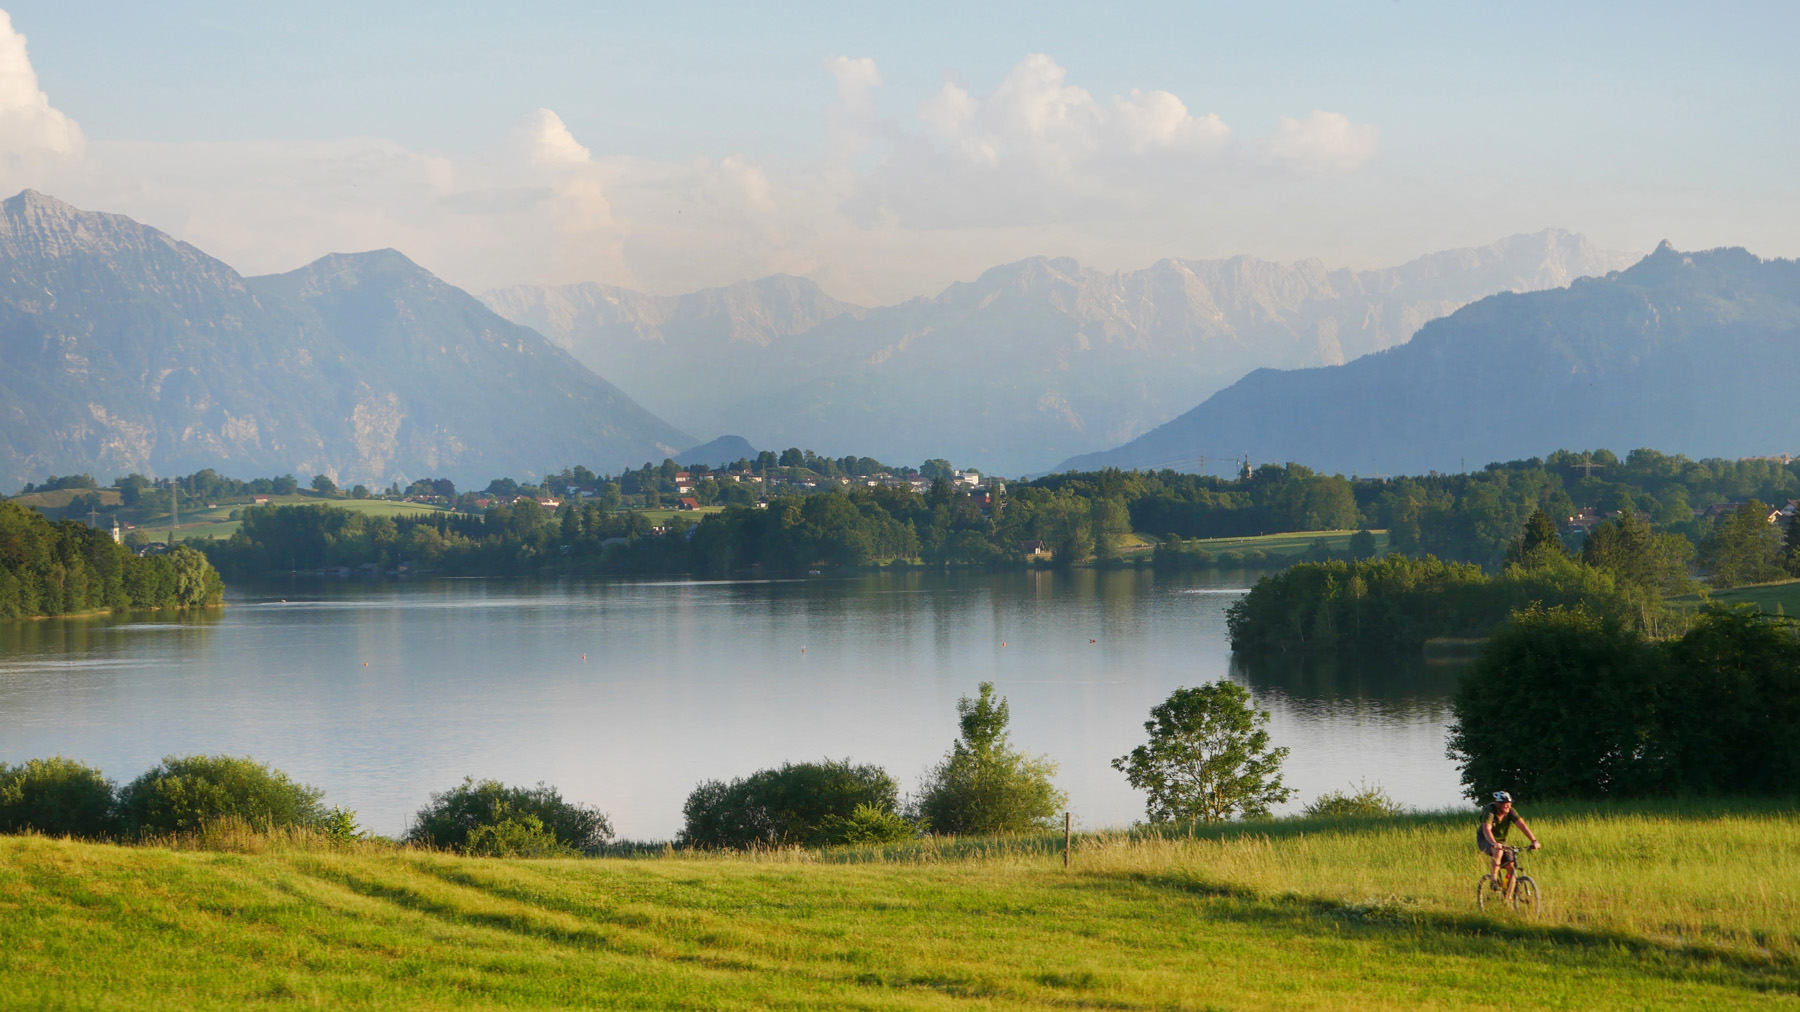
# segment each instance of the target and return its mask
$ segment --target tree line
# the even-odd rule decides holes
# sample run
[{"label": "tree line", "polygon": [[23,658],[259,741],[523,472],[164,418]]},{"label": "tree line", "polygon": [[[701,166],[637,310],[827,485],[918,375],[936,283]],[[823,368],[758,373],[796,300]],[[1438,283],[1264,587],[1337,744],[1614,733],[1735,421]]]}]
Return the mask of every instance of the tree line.
[{"label": "tree line", "polygon": [[216,605],[222,600],[223,584],[219,574],[201,553],[183,545],[165,554],[140,557],[113,541],[111,535],[70,519],[53,524],[39,513],[9,501],[0,501],[0,618],[50,616],[136,608],[151,609]]},{"label": "tree line", "polygon": [[[879,767],[846,759],[791,763],[730,780],[707,780],[696,786],[683,805],[684,824],[674,844],[698,850],[881,844],[932,834],[995,836],[1051,829],[1067,798],[1053,783],[1057,764],[1011,744],[1009,703],[984,682],[976,694],[957,701],[959,734],[912,798],[901,798],[895,778]],[[60,756],[0,766],[0,831],[155,843],[172,835],[197,834],[226,821],[262,830],[304,830],[341,843],[362,836],[353,812],[324,806],[322,792],[246,757],[172,755],[121,788],[93,767]],[[1244,688],[1224,682],[1179,690],[1152,710],[1147,743],[1112,764],[1147,795],[1146,819],[1160,823],[1263,817],[1293,794],[1280,780],[1287,749],[1272,747],[1266,728],[1269,714],[1254,708]],[[614,844],[614,828],[600,809],[568,801],[549,785],[521,787],[467,777],[460,785],[432,794],[406,829],[402,843],[490,856],[548,856],[602,853]],[[1313,811],[1392,811],[1378,796],[1322,798]]]},{"label": "tree line", "polygon": [[1484,638],[1516,611],[1534,604],[1582,606],[1623,626],[1656,635],[1678,620],[1665,603],[1665,595],[1692,589],[1686,566],[1693,549],[1681,536],[1655,533],[1641,517],[1621,516],[1595,527],[1578,554],[1567,551],[1552,519],[1541,511],[1532,514],[1512,543],[1503,569],[1493,573],[1478,565],[1402,555],[1346,561],[1305,562],[1262,578],[1227,611],[1227,623],[1233,650],[1261,654],[1302,651],[1334,651],[1352,655],[1415,652],[1430,638]]},{"label": "tree line", "polygon": [[1576,604],[1524,608],[1493,636],[1462,681],[1453,703],[1456,720],[1450,736],[1450,753],[1461,761],[1463,783],[1472,798],[1500,788],[1539,797],[1588,799],[1669,796],[1792,796],[1800,786],[1800,630],[1793,621],[1746,609],[1710,608],[1680,637],[1655,639],[1617,618]]}]

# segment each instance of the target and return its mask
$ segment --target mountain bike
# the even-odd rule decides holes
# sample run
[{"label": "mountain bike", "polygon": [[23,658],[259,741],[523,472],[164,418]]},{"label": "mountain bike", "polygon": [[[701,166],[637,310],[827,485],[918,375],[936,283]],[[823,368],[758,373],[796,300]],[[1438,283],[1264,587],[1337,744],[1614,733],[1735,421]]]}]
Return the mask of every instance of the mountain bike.
[{"label": "mountain bike", "polygon": [[1486,911],[1491,903],[1498,907],[1509,904],[1513,910],[1533,915],[1538,913],[1540,900],[1539,891],[1535,881],[1518,868],[1519,848],[1502,845],[1503,854],[1499,876],[1484,874],[1478,882],[1476,896],[1478,909]]}]

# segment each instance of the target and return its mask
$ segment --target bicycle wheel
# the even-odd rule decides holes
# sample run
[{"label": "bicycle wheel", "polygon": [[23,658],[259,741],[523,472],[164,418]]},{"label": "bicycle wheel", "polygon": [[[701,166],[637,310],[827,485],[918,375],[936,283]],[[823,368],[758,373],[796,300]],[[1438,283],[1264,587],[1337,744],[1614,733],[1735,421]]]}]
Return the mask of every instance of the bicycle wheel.
[{"label": "bicycle wheel", "polygon": [[1486,911],[1490,898],[1499,899],[1499,893],[1492,888],[1493,879],[1491,875],[1483,875],[1478,882],[1476,896],[1478,910]]},{"label": "bicycle wheel", "polygon": [[1513,906],[1515,910],[1535,916],[1539,911],[1539,892],[1534,880],[1525,875],[1519,875],[1515,882],[1513,893]]}]

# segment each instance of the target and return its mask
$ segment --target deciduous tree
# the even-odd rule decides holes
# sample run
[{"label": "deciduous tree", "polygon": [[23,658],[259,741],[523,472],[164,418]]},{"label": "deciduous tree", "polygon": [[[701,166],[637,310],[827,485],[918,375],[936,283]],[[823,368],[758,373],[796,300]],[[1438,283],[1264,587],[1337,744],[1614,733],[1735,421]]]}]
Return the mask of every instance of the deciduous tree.
[{"label": "deciduous tree", "polygon": [[1222,681],[1191,688],[1180,688],[1151,710],[1151,719],[1144,724],[1150,740],[1111,764],[1125,774],[1132,787],[1148,792],[1147,815],[1152,823],[1183,821],[1222,821],[1237,816],[1267,816],[1272,805],[1285,801],[1294,793],[1282,783],[1280,768],[1289,751],[1286,747],[1271,747],[1267,730],[1268,712],[1254,709],[1249,692],[1234,683]]}]

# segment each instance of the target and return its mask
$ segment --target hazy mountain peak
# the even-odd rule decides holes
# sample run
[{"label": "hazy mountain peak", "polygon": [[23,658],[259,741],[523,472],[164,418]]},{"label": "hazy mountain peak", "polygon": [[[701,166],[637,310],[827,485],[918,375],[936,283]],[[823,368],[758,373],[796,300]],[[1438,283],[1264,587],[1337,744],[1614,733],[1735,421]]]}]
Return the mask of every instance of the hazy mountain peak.
[{"label": "hazy mountain peak", "polygon": [[1138,271],[1102,272],[1068,257],[1033,256],[990,268],[933,295],[867,311],[835,304],[804,279],[782,279],[809,312],[789,307],[769,292],[774,278],[669,298],[591,286],[510,289],[487,293],[486,303],[507,318],[536,328],[691,431],[742,432],[758,446],[800,446],[904,461],[947,455],[962,463],[1018,471],[1044,469],[1079,449],[1114,445],[1159,424],[1257,367],[1334,364],[1405,342],[1426,322],[1494,292],[1550,288],[1629,265],[1633,257],[1597,250],[1576,234],[1549,229],[1479,247],[1446,251],[1382,270],[1331,269],[1316,257],[1283,264],[1246,255],[1213,260],[1163,259]]},{"label": "hazy mountain peak", "polygon": [[135,471],[166,474],[219,466],[240,474],[325,473],[344,483],[447,475],[460,482],[576,461],[607,468],[662,455],[694,440],[652,415],[530,330],[510,323],[392,249],[328,256],[288,274],[246,280],[226,265],[131,218],[82,210],[29,190],[0,204],[0,446],[0,482],[87,470],[103,477]]},{"label": "hazy mountain peak", "polygon": [[0,203],[0,256],[35,256],[61,258],[74,254],[131,251],[142,252],[153,247],[182,251],[182,256],[200,259],[213,271],[236,275],[226,265],[150,226],[121,215],[83,210],[37,190],[26,189]]},{"label": "hazy mountain peak", "polygon": [[1247,451],[1258,461],[1289,461],[1346,473],[1422,473],[1537,455],[1558,447],[1653,447],[1698,457],[1764,454],[1786,450],[1780,428],[1768,426],[1770,406],[1784,403],[1800,376],[1786,351],[1800,335],[1800,262],[1762,259],[1738,247],[1684,253],[1666,242],[1630,268],[1557,289],[1492,295],[1427,324],[1411,343],[1340,366],[1292,370],[1258,369],[1181,416],[1112,450],[1071,458],[1061,468],[1194,466],[1198,452]]}]

